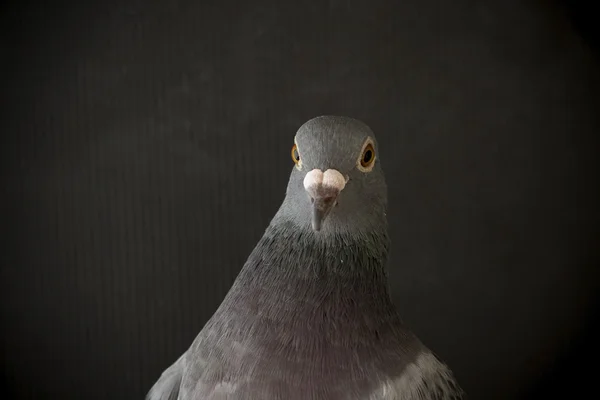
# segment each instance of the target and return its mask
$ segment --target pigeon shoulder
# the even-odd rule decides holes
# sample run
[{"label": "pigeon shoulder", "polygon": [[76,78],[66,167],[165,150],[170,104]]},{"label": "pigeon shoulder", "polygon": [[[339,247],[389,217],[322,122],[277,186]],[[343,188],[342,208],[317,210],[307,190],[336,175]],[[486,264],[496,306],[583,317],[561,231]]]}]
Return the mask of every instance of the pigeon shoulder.
[{"label": "pigeon shoulder", "polygon": [[214,319],[211,319],[194,341],[186,353],[184,358],[185,368],[180,385],[179,396],[178,400],[193,400],[200,399],[207,400],[233,398],[230,396],[239,396],[240,390],[240,385],[236,383],[234,377],[228,374],[231,365],[228,359],[232,351],[240,351],[240,346],[230,340],[222,327],[216,328],[211,324]]},{"label": "pigeon shoulder", "polygon": [[185,352],[181,357],[162,373],[159,378],[146,395],[145,400],[176,400],[178,399],[181,382],[184,370]]},{"label": "pigeon shoulder", "polygon": [[421,353],[415,360],[404,369],[401,375],[387,380],[381,386],[368,400],[466,400],[464,392],[457,382],[450,368],[430,351],[426,350]]}]

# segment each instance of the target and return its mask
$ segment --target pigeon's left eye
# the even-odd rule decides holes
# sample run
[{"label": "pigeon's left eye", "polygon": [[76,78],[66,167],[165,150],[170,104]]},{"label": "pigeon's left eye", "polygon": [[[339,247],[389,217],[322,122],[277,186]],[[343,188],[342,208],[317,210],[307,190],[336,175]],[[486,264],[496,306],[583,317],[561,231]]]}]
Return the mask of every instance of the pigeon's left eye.
[{"label": "pigeon's left eye", "polygon": [[361,171],[365,172],[369,172],[372,168],[374,164],[375,160],[375,151],[373,143],[369,138],[365,143],[360,157],[358,161],[358,166]]}]

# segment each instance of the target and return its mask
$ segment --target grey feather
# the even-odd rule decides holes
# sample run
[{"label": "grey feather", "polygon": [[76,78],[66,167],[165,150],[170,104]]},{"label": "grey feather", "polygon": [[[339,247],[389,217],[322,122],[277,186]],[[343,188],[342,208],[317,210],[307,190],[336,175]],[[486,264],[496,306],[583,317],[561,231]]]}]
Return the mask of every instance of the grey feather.
[{"label": "grey feather", "polygon": [[[443,400],[460,399],[463,393],[450,371],[402,322],[390,297],[386,265],[390,245],[387,230],[387,189],[373,132],[362,122],[347,117],[319,117],[304,123],[295,137],[302,162],[300,168],[293,167],[283,203],[247,260],[228,294],[182,358],[164,373],[152,390],[158,395],[146,399],[156,400],[178,385],[178,400],[252,399],[403,400]],[[349,180],[319,232],[311,228],[310,200],[303,186],[303,178],[314,168],[325,170],[335,168]],[[356,167],[368,137],[375,143],[375,165],[369,173]]]},{"label": "grey feather", "polygon": [[179,392],[184,366],[185,353],[179,359],[163,372],[157,381],[146,395],[145,400],[178,400]]}]

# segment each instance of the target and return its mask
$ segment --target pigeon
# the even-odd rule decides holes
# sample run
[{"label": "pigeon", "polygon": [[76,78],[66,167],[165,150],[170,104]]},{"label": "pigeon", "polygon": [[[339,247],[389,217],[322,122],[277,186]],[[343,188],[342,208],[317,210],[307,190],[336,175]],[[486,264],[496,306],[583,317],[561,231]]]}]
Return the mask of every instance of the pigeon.
[{"label": "pigeon", "polygon": [[159,378],[146,395],[146,400],[436,400],[466,399],[465,394],[448,365],[420,341],[403,322],[391,298],[388,282],[387,261],[390,244],[387,223],[387,186],[381,166],[378,143],[372,130],[363,121],[343,116],[319,116],[304,123],[296,133],[291,152],[293,165],[283,202],[245,263],[225,298],[188,349]]}]

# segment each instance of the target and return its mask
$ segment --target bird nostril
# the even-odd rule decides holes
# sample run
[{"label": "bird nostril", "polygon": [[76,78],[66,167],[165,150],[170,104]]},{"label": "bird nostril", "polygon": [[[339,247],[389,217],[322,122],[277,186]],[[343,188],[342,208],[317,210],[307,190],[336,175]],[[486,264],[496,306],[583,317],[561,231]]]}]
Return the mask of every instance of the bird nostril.
[{"label": "bird nostril", "polygon": [[311,204],[315,203],[314,202],[314,198],[312,197],[310,197]]}]

